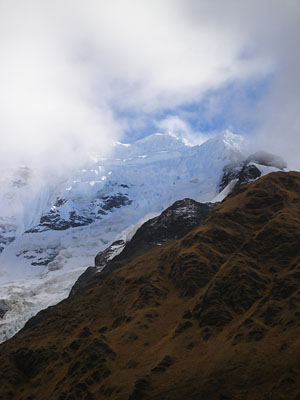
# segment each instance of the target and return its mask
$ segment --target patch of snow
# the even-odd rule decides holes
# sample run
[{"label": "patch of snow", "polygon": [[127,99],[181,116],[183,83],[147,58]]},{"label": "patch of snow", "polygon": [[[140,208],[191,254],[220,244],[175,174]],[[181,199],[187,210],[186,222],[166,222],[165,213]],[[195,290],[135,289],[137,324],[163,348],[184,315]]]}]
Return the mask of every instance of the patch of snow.
[{"label": "patch of snow", "polygon": [[261,172],[262,176],[272,172],[276,172],[280,171],[279,168],[271,166],[265,166],[260,164],[254,163],[250,163],[253,165],[258,168]]},{"label": "patch of snow", "polygon": [[234,179],[218,194],[210,201],[213,203],[220,202],[224,200],[227,195],[230,194],[234,187],[238,181],[238,179]]},{"label": "patch of snow", "polygon": [[84,272],[84,268],[54,274],[48,273],[30,279],[24,279],[16,280],[12,283],[8,283],[1,286],[1,298],[5,300],[9,307],[8,311],[0,322],[0,343],[6,340],[12,336],[23,327],[28,320],[38,312],[43,308],[53,305],[67,297],[71,289],[73,282]]}]

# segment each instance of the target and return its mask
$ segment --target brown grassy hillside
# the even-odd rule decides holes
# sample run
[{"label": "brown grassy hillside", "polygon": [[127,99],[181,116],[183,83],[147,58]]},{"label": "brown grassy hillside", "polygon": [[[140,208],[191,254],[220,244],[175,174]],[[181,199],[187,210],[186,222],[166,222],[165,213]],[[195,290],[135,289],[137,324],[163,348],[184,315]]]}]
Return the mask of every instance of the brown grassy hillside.
[{"label": "brown grassy hillside", "polygon": [[84,292],[42,312],[28,323],[25,329],[0,347],[0,399],[60,399],[166,400],[287,399],[300,400],[300,173],[280,173],[268,175],[232,194],[214,210],[204,225],[193,230],[181,239],[155,248],[115,271],[106,273]]}]

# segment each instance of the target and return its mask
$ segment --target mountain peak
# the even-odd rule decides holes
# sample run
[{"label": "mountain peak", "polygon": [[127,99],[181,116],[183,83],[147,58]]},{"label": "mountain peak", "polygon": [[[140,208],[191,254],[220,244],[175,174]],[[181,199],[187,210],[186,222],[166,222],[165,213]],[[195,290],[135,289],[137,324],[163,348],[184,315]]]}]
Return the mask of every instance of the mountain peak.
[{"label": "mountain peak", "polygon": [[242,152],[247,143],[246,139],[242,136],[237,134],[232,133],[231,131],[227,129],[227,130],[220,132],[214,139],[218,142],[222,142],[227,148],[231,148]]},{"label": "mountain peak", "polygon": [[115,143],[115,154],[133,157],[131,156],[147,155],[155,153],[175,150],[183,148],[187,146],[187,142],[184,140],[169,132],[170,133],[154,133],[147,136],[143,138],[129,144],[126,144],[118,142]]}]

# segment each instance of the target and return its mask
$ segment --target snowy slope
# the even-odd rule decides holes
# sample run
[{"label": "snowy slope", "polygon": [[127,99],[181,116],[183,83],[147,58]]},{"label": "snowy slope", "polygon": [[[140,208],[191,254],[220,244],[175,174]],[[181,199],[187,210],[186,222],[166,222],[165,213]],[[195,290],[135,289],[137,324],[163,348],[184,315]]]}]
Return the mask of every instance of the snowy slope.
[{"label": "snowy slope", "polygon": [[[230,163],[240,163],[245,157],[242,153],[245,144],[243,138],[227,131],[214,138],[208,140],[201,145],[193,146],[171,134],[155,134],[132,144],[116,143],[111,157],[105,159],[96,154],[89,158],[85,168],[74,172],[69,176],[56,182],[36,184],[33,171],[27,171],[18,185],[8,185],[9,189],[2,198],[2,202],[10,196],[11,202],[10,215],[4,215],[2,221],[3,235],[2,244],[3,250],[0,256],[0,300],[3,299],[9,309],[0,323],[0,341],[10,337],[34,313],[66,297],[73,283],[86,267],[94,264],[94,258],[97,253],[107,247],[118,238],[128,239],[128,232],[132,235],[145,220],[156,215],[176,201],[186,197],[203,202],[212,200],[218,193],[224,166]],[[39,191],[32,189],[38,187]]]},{"label": "snowy slope", "polygon": [[[167,134],[155,134],[130,145],[116,143],[113,157],[109,159],[99,159],[89,162],[86,168],[75,172],[72,176],[55,187],[42,186],[39,193],[32,193],[32,186],[28,181],[15,198],[16,206],[12,208],[12,217],[16,218],[15,240],[5,248],[0,258],[2,281],[18,276],[22,277],[27,274],[34,275],[50,270],[62,268],[71,263],[77,267],[83,267],[90,263],[95,253],[93,249],[105,246],[120,232],[150,212],[158,212],[169,206],[176,200],[189,197],[202,201],[209,201],[216,194],[223,167],[229,162],[242,159],[240,148],[243,139],[228,132],[215,139],[211,139],[202,145],[191,147],[175,136]],[[16,216],[18,205],[22,203],[22,213]],[[31,193],[32,197],[27,202],[23,199]]]}]

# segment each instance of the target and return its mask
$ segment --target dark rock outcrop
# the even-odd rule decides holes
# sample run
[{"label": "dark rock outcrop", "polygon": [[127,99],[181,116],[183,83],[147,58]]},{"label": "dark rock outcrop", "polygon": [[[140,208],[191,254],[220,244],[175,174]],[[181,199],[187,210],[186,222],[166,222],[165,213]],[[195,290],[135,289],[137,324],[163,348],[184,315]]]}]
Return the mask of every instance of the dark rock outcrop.
[{"label": "dark rock outcrop", "polygon": [[[90,267],[81,275],[74,285],[70,293],[71,297],[77,292],[87,287],[95,281],[99,275],[100,271],[107,273],[121,267],[132,259],[156,246],[172,240],[178,239],[197,226],[202,225],[216,204],[210,203],[200,203],[194,200],[188,198],[177,201],[158,216],[145,222],[136,232],[130,241],[125,244],[122,240],[117,241],[112,243],[108,248],[101,252],[99,252],[95,258],[95,264],[96,268]],[[113,257],[116,252],[120,253]]]},{"label": "dark rock outcrop", "polygon": [[5,315],[9,309],[9,307],[6,301],[2,299],[0,299],[0,319],[2,319]]},{"label": "dark rock outcrop", "polygon": [[221,192],[228,184],[234,180],[237,181],[234,186],[233,190],[254,180],[260,177],[261,173],[259,169],[254,165],[240,164],[242,165],[236,166],[238,167],[229,165],[224,168],[223,175],[221,181],[219,185],[219,192]]},{"label": "dark rock outcrop", "polygon": [[114,255],[118,250],[124,248],[125,244],[126,243],[122,240],[118,240],[114,242],[107,248],[105,250],[98,253],[95,258],[95,266],[99,268],[103,268],[107,263]]},{"label": "dark rock outcrop", "polygon": [[130,205],[132,202],[128,197],[128,195],[120,193],[116,194],[118,195],[108,196],[106,196],[102,197],[103,203],[102,209],[106,211],[108,211],[114,208],[119,208],[126,205]]},{"label": "dark rock outcrop", "polygon": [[70,297],[74,296],[78,292],[83,290],[96,280],[102,270],[107,264],[110,260],[114,258],[115,254],[118,254],[124,247],[126,243],[122,240],[117,240],[104,250],[98,253],[95,258],[95,266],[91,266],[87,268],[83,274],[79,277],[73,286],[71,290],[69,295]]},{"label": "dark rock outcrop", "polygon": [[5,246],[11,243],[15,240],[15,237],[5,237],[1,235],[0,236],[0,253],[2,252]]},{"label": "dark rock outcrop", "polygon": [[107,263],[103,271],[115,270],[125,263],[149,250],[155,246],[169,241],[178,239],[197,226],[202,225],[216,204],[210,203],[200,203],[194,200],[186,198],[186,199],[177,201],[158,216],[144,223],[136,232],[132,238],[125,246],[122,252]]},{"label": "dark rock outcrop", "polygon": [[236,190],[241,186],[249,183],[255,180],[261,176],[261,172],[255,164],[264,166],[273,167],[283,170],[287,167],[286,162],[280,157],[273,154],[262,151],[257,151],[251,155],[241,162],[237,163],[232,163],[225,166],[223,170],[223,175],[219,184],[219,192],[221,192],[228,184],[234,180],[237,180],[232,190]]},{"label": "dark rock outcrop", "polygon": [[105,215],[109,211],[123,206],[130,205],[132,201],[129,198],[127,194],[119,193],[114,195],[98,197],[99,205],[97,208],[91,200],[91,209],[89,214],[86,209],[82,215],[73,210],[68,213],[69,217],[67,219],[63,218],[60,212],[60,207],[67,203],[66,199],[57,198],[56,202],[49,212],[41,217],[38,225],[26,231],[25,233],[35,233],[50,230],[65,230],[76,227],[89,225],[96,220],[101,219],[101,215]]},{"label": "dark rock outcrop", "polygon": [[54,211],[42,216],[40,219],[40,223],[37,227],[29,229],[24,233],[35,233],[48,230],[66,230],[73,227],[86,226],[93,222],[93,219],[83,216],[77,215],[75,211],[70,212],[68,220],[63,219],[57,211]]}]

